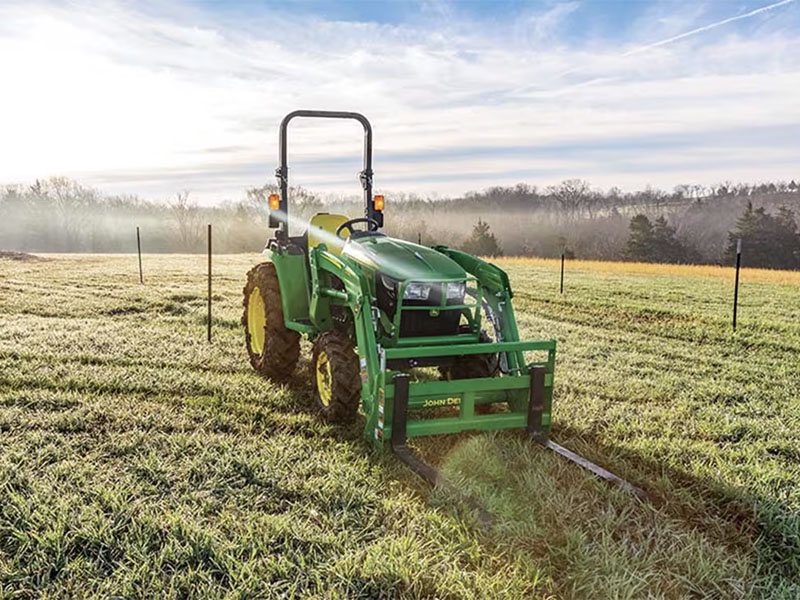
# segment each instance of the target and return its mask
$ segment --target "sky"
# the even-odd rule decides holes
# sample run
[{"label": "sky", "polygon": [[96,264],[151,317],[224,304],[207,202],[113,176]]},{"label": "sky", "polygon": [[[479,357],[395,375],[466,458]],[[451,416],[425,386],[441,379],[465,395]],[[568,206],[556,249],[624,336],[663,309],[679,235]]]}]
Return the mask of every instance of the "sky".
[{"label": "sky", "polygon": [[[491,186],[525,182],[543,187],[577,176],[597,187],[631,189],[733,181],[800,180],[800,1],[486,1],[257,2],[253,0],[99,1],[0,0],[0,184],[22,184],[53,175],[67,176],[105,191],[165,200],[184,190],[203,205],[241,198],[247,188],[274,182],[279,122],[285,114],[297,108],[360,111],[369,118],[375,131],[375,191],[450,196]],[[358,122],[294,120],[289,131],[290,183],[326,194],[357,195],[363,136]]]}]

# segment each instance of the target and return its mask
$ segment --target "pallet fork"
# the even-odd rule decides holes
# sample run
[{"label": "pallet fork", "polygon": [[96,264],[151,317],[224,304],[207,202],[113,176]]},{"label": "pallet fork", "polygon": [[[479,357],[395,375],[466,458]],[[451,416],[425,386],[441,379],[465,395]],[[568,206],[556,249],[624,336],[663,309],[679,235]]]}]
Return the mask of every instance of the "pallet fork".
[{"label": "pallet fork", "polygon": [[[645,499],[646,495],[644,491],[598,465],[560,445],[549,439],[549,434],[542,424],[545,407],[545,384],[546,366],[534,365],[529,368],[530,382],[527,427],[527,433],[532,441],[556,453],[579,466],[588,470],[598,477],[618,486],[640,498]],[[438,472],[436,468],[414,455],[407,445],[406,425],[408,417],[409,385],[409,375],[405,373],[398,373],[393,376],[395,394],[392,421],[391,447],[393,452],[412,470],[433,486],[442,485],[452,487]]]}]

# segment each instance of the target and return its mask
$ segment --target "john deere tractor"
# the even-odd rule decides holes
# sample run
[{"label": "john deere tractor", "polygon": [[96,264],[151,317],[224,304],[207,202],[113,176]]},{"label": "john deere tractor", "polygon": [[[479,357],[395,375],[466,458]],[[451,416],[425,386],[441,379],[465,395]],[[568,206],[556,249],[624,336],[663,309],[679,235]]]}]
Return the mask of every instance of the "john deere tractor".
[{"label": "john deere tractor", "polygon": [[[512,303],[513,294],[507,274],[498,267],[470,254],[440,245],[428,247],[382,234],[385,197],[373,194],[372,129],[368,120],[359,113],[299,110],[284,117],[279,132],[280,164],[276,172],[280,193],[269,196],[269,227],[277,229],[264,250],[269,259],[248,272],[242,319],[250,362],[256,371],[277,383],[289,380],[298,364],[301,335],[313,341],[310,378],[322,417],[333,422],[353,422],[363,410],[366,439],[380,449],[390,447],[421,474],[434,482],[435,472],[412,456],[406,445],[407,437],[457,433],[472,430],[526,429],[534,439],[608,478],[617,478],[548,440],[556,349],[555,340],[520,341]],[[321,212],[311,218],[301,236],[290,236],[287,130],[293,118],[356,119],[364,128],[364,163],[359,178],[364,192],[365,216],[355,218]]]}]

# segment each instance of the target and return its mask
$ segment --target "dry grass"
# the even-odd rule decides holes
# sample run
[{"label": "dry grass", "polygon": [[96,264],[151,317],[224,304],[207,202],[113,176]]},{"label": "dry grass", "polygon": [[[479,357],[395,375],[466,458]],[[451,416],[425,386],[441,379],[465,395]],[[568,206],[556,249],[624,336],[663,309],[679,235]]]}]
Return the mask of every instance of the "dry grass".
[{"label": "dry grass", "polygon": [[[631,262],[611,262],[568,259],[565,267],[571,271],[579,271],[587,273],[617,273],[635,275],[652,276],[704,278],[714,278],[733,281],[735,276],[735,268],[713,265],[684,265]],[[753,268],[742,268],[740,276],[742,283],[750,282],[800,286],[800,271],[791,271]],[[495,260],[500,265],[537,266],[560,270],[560,259],[505,257]]]}]

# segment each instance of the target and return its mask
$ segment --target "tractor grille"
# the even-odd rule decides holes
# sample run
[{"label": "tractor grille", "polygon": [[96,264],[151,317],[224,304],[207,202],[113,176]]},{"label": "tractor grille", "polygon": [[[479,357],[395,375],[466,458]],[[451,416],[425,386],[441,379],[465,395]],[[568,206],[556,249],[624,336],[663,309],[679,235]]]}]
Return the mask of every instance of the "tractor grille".
[{"label": "tractor grille", "polygon": [[454,335],[458,333],[458,326],[461,314],[457,311],[442,311],[436,316],[431,316],[429,312],[421,311],[405,311],[402,316],[400,327],[400,337],[414,337],[448,335]]},{"label": "tractor grille", "polygon": [[[442,286],[434,286],[427,300],[407,300],[403,302],[404,306],[431,306],[432,311],[404,311],[401,319],[399,337],[419,337],[457,334],[461,315],[459,310],[434,310],[441,305]],[[394,318],[397,308],[397,293],[399,281],[384,275],[379,274],[376,283],[376,296],[378,307],[386,313],[390,319]],[[460,304],[462,300],[451,300],[447,304]]]}]

